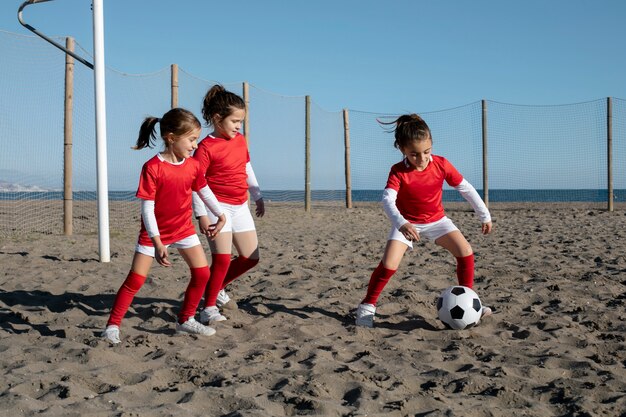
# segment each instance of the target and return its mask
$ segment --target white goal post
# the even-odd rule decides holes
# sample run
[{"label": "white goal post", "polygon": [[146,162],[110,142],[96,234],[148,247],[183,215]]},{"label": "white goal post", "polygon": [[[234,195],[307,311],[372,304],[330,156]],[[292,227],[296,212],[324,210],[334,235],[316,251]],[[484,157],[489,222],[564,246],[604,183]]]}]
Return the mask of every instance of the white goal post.
[{"label": "white goal post", "polygon": [[38,31],[30,25],[24,22],[22,14],[25,7],[33,4],[47,2],[53,0],[27,0],[18,8],[18,20],[24,27],[73,57],[85,65],[94,70],[95,110],[96,140],[97,194],[98,214],[99,257],[101,262],[110,262],[109,212],[108,195],[106,121],[104,42],[103,0],[92,0],[93,22],[94,64],[92,64]]}]

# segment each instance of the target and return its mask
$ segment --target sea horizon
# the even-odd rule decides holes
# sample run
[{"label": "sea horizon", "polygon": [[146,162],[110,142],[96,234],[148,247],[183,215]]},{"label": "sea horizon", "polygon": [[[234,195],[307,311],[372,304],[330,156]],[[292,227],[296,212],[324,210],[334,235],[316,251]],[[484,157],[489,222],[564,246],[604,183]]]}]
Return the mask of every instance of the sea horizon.
[{"label": "sea horizon", "polygon": [[[604,202],[608,200],[608,191],[604,189],[489,189],[489,202]],[[63,200],[63,191],[0,191],[0,200],[6,201],[19,200]],[[285,202],[305,201],[305,190],[263,190],[263,196],[266,201]],[[311,190],[311,201],[344,201],[346,197],[346,190]],[[352,190],[352,201],[359,202],[372,202],[381,201],[383,190],[364,189],[366,190]],[[135,191],[109,191],[109,201],[135,201]],[[73,191],[73,201],[97,201],[97,191]],[[463,197],[455,190],[443,190],[443,202],[460,202],[464,201]],[[617,202],[626,202],[626,189],[615,189],[613,200]],[[484,198],[483,190],[477,189],[478,193]]]}]

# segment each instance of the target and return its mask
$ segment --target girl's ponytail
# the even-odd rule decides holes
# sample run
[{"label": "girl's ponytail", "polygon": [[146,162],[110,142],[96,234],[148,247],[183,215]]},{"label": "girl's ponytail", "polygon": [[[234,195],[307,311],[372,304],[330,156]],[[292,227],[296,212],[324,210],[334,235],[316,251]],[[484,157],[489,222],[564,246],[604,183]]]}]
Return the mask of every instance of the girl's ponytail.
[{"label": "girl's ponytail", "polygon": [[[160,135],[164,140],[169,133],[177,137],[192,131],[194,129],[201,128],[200,122],[192,112],[182,108],[172,108],[160,118],[150,116],[145,118],[141,125],[136,145],[132,148],[138,150],[145,148],[152,148],[155,144],[157,138],[156,129],[156,124],[160,123]],[[166,147],[168,146],[166,141]]]},{"label": "girl's ponytail", "polygon": [[225,89],[222,85],[216,84],[210,88],[203,99],[202,114],[203,118],[208,125],[213,125],[216,120],[213,119],[217,116],[219,120],[226,118],[233,112],[233,109],[245,109],[246,108],[244,100],[240,96]]},{"label": "girl's ponytail", "polygon": [[413,141],[432,140],[431,132],[426,122],[417,113],[400,115],[398,118],[390,122],[383,122],[379,120],[379,123],[383,125],[395,125],[395,128],[388,130],[394,132],[395,141],[394,142],[394,147],[400,149],[404,147],[409,143]]},{"label": "girl's ponytail", "polygon": [[141,125],[138,137],[136,144],[132,149],[139,150],[147,147],[151,148],[155,145],[156,137],[156,133],[155,128],[160,119],[156,117],[148,116],[150,117],[146,117]]}]

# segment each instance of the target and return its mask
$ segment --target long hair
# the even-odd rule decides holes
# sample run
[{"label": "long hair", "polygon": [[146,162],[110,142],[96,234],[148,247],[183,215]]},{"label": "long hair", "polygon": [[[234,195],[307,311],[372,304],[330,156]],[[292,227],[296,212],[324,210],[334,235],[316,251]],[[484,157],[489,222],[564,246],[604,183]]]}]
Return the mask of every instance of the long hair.
[{"label": "long hair", "polygon": [[246,106],[244,101],[240,96],[225,89],[222,85],[216,84],[208,90],[203,100],[202,115],[208,126],[209,125],[213,125],[215,121],[213,117],[218,116],[220,120],[229,116],[236,109],[241,109],[245,110]]},{"label": "long hair", "polygon": [[155,145],[156,139],[156,132],[155,127],[158,122],[160,125],[160,137],[164,139],[167,134],[171,134],[177,137],[185,134],[197,128],[201,127],[201,123],[193,113],[183,108],[173,108],[167,112],[160,118],[150,116],[146,117],[141,125],[137,141],[133,149],[139,150],[147,147],[151,148]]},{"label": "long hair", "polygon": [[383,125],[395,125],[395,127],[390,130],[394,132],[395,141],[394,142],[394,147],[400,149],[406,146],[411,142],[432,139],[431,131],[425,121],[418,114],[407,114],[399,117],[395,120],[390,122],[381,122],[379,119],[379,123]]}]

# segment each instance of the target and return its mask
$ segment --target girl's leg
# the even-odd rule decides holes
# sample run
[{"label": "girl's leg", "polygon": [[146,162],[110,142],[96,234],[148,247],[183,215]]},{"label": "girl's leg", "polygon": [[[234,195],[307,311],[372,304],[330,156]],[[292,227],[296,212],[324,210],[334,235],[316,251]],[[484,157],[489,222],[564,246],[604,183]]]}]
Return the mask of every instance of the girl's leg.
[{"label": "girl's leg", "polygon": [[372,274],[369,282],[366,296],[358,307],[356,313],[356,318],[355,325],[364,327],[373,327],[373,323],[376,310],[376,303],[382,291],[399,266],[402,258],[408,247],[405,243],[399,241],[391,238],[387,242],[384,254],[382,260]]},{"label": "girl's leg", "polygon": [[179,249],[179,252],[189,267],[191,272],[191,278],[185,293],[182,307],[178,315],[178,322],[181,324],[194,317],[198,305],[200,301],[210,275],[207,259],[202,245],[198,245],[190,248]]},{"label": "girl's leg", "polygon": [[221,289],[224,289],[227,285],[246,272],[255,266],[259,261],[258,236],[257,238],[256,230],[233,233],[233,242],[239,256],[232,261],[222,284]]},{"label": "girl's leg", "polygon": [[362,304],[370,304],[375,306],[380,294],[392,276],[398,268],[403,257],[408,247],[406,244],[397,240],[388,240],[382,260],[371,275],[366,296],[362,302]]},{"label": "girl's leg", "polygon": [[152,265],[153,257],[137,252],[135,252],[131,268],[127,277],[122,285],[119,289],[114,302],[107,325],[108,326],[115,326],[119,327],[123,318],[127,311],[135,295],[144,283]]},{"label": "girl's leg", "polygon": [[457,262],[456,272],[457,276],[458,284],[464,286],[471,288],[473,287],[474,275],[474,255],[470,245],[460,231],[456,230],[434,240],[435,243],[449,251],[456,258]]},{"label": "girl's leg", "polygon": [[209,244],[212,255],[212,259],[210,271],[210,278],[204,293],[204,308],[216,306],[216,302],[219,291],[222,289],[224,279],[231,263],[231,259],[233,236],[232,232],[221,233],[213,240],[209,239]]}]

